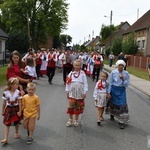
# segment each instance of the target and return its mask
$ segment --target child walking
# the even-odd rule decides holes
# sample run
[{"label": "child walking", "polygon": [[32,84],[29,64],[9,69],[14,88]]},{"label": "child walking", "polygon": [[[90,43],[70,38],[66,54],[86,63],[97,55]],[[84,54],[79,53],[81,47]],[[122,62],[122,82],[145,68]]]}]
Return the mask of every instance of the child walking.
[{"label": "child walking", "polygon": [[[78,60],[75,60],[73,64],[74,70],[70,72],[66,80],[66,87],[67,97],[69,101],[67,112],[68,115],[69,113],[69,119],[67,123],[66,124],[67,127],[70,127],[73,123],[76,127],[79,126],[78,118],[80,114],[82,114],[84,110],[84,100],[86,96],[86,92],[88,91],[88,85],[86,76],[84,72],[84,71],[81,70],[81,61],[77,59]],[[73,121],[73,115],[75,115],[74,122],[74,124]]]},{"label": "child walking", "polygon": [[21,101],[22,97],[20,91],[18,90],[19,82],[17,78],[10,78],[8,81],[6,89],[5,87],[5,92],[4,90],[2,98],[3,99],[2,110],[3,122],[5,126],[4,137],[3,141],[2,139],[1,142],[2,143],[8,143],[8,138],[10,126],[15,126],[15,131],[14,138],[17,139],[19,138],[19,134],[18,132],[19,128],[19,124],[21,115]]},{"label": "child walking", "polygon": [[28,136],[27,140],[27,144],[32,144],[33,140],[33,133],[35,128],[36,116],[37,113],[37,120],[41,119],[40,118],[40,101],[37,95],[34,94],[36,89],[36,85],[33,83],[28,83],[27,86],[27,93],[29,94],[24,95],[22,99],[22,103],[23,117],[23,125],[24,127],[27,131]]},{"label": "child walking", "polygon": [[106,99],[107,95],[107,88],[108,88],[106,80],[107,80],[108,76],[109,75],[105,72],[101,72],[101,76],[99,81],[97,82],[94,90],[93,95],[95,102],[95,106],[97,107],[98,113],[98,117],[97,124],[99,125],[102,123],[100,122],[104,120],[103,117],[104,108],[106,107],[107,101]]}]

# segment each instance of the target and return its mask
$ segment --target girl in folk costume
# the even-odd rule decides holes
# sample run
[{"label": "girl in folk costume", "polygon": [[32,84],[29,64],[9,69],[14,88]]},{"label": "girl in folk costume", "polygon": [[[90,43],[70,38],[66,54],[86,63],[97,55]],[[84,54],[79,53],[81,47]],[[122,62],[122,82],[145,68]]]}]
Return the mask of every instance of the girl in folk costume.
[{"label": "girl in folk costume", "polygon": [[38,80],[40,76],[40,70],[42,62],[41,56],[42,56],[40,48],[37,50],[36,57],[36,72]]},{"label": "girl in folk costume", "polygon": [[42,59],[42,64],[41,65],[40,72],[41,76],[46,75],[47,65],[48,60],[48,56],[45,48],[41,48],[42,54],[40,58]]},{"label": "girl in folk costume", "polygon": [[25,75],[27,76],[23,78],[27,78],[32,80],[37,78],[35,66],[34,59],[32,58],[27,58],[26,62],[26,66],[24,71],[22,68],[21,71],[22,71],[24,75]]},{"label": "girl in folk costume", "polygon": [[69,119],[67,123],[66,124],[67,127],[70,127],[72,125],[73,119],[73,115],[75,115],[74,124],[74,126],[79,126],[78,120],[79,114],[82,114],[84,110],[84,100],[86,96],[86,92],[88,91],[88,87],[86,75],[85,75],[84,71],[81,70],[81,61],[79,60],[75,60],[73,64],[74,70],[70,72],[66,80],[66,87],[67,97],[69,101],[67,112],[69,115]]},{"label": "girl in folk costume", "polygon": [[18,134],[20,118],[22,113],[21,108],[21,99],[22,99],[20,91],[18,90],[19,80],[16,78],[13,77],[8,80],[7,87],[3,94],[2,99],[3,99],[2,110],[3,122],[5,126],[4,139],[0,141],[2,142],[0,143],[8,143],[8,139],[9,129],[11,125],[14,125],[15,127],[15,132],[14,137],[15,139],[19,138],[19,134]]},{"label": "girl in folk costume", "polygon": [[48,81],[51,85],[52,84],[52,80],[55,74],[56,63],[57,61],[57,56],[56,52],[53,51],[53,48],[48,55],[48,60],[47,71]]},{"label": "girl in folk costume", "polygon": [[100,79],[96,84],[93,94],[93,96],[95,100],[95,106],[97,107],[98,113],[98,119],[97,124],[100,125],[101,121],[105,120],[103,118],[104,107],[105,109],[107,102],[106,98],[107,96],[108,85],[106,81],[108,77],[108,74],[106,72],[102,72],[101,75]]}]

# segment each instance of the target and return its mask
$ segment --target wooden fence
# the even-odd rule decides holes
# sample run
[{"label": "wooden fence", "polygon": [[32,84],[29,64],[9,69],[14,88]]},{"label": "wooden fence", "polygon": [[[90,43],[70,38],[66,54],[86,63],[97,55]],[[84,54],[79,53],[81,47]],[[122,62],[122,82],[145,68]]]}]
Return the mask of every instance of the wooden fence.
[{"label": "wooden fence", "polygon": [[127,66],[137,67],[136,68],[147,70],[148,66],[148,62],[150,61],[150,58],[148,57],[141,56],[127,55],[128,59],[127,64]]}]

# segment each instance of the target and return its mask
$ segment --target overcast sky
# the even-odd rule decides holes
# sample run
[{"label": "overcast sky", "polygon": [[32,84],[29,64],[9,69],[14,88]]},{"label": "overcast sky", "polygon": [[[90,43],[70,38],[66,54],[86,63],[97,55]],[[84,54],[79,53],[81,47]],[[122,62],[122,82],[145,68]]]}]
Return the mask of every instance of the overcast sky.
[{"label": "overcast sky", "polygon": [[[138,16],[139,18],[144,14],[150,9],[150,0],[68,0],[69,6],[68,14],[69,16],[68,20],[69,20],[68,24],[68,28],[67,30],[63,32],[63,34],[67,34],[71,36],[73,38],[71,46],[73,44],[83,44],[83,42],[89,40],[89,34],[91,38],[99,35],[101,27],[102,24],[109,25],[110,23],[110,15],[111,9],[113,13],[112,18],[112,24],[117,25],[121,23],[119,22],[129,21],[127,22],[131,25],[137,20]],[[104,16],[108,16],[109,17],[104,17]],[[138,14],[138,10],[139,8],[139,12]]]}]

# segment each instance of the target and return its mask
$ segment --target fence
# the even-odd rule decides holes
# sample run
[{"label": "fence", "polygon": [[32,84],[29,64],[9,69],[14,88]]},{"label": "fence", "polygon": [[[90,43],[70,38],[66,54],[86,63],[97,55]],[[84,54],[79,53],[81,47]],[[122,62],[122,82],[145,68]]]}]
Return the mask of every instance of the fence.
[{"label": "fence", "polygon": [[149,57],[140,56],[128,55],[127,58],[128,56],[127,66],[131,66],[134,67],[141,69],[147,70],[148,64],[148,63],[150,59]]}]

